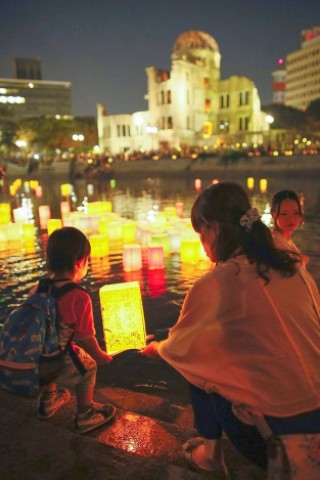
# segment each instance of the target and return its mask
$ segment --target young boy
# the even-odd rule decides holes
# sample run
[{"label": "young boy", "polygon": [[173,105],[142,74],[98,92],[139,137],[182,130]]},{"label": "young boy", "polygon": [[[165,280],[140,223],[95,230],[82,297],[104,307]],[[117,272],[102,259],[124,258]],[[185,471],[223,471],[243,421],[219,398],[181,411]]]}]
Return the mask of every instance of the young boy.
[{"label": "young boy", "polygon": [[[59,336],[62,349],[66,346],[73,332],[73,338],[67,349],[65,366],[56,381],[60,385],[72,386],[75,390],[77,403],[77,410],[75,420],[75,430],[80,433],[86,433],[108,422],[114,417],[116,410],[112,404],[97,404],[92,401],[96,377],[97,365],[106,365],[112,361],[112,357],[101,349],[95,336],[93,312],[91,298],[83,288],[75,288],[57,299],[57,308],[59,315]],[[90,244],[86,236],[78,229],[71,227],[64,227],[53,232],[48,239],[46,254],[46,258],[49,275],[57,289],[70,282],[79,283],[87,273],[90,250]],[[38,418],[44,420],[52,417],[70,398],[70,392],[64,388],[57,388],[56,383],[51,383],[43,387],[38,403]]]}]

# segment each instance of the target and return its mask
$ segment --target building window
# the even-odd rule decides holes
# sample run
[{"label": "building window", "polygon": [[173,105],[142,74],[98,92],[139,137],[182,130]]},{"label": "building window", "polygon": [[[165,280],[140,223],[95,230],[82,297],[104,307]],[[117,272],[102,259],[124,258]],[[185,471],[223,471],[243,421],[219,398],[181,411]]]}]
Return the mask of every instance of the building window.
[{"label": "building window", "polygon": [[239,129],[240,131],[244,131],[249,129],[249,117],[240,117],[239,120]]},{"label": "building window", "polygon": [[171,104],[171,90],[168,90],[167,93],[167,103],[170,104]]},{"label": "building window", "polygon": [[165,102],[165,98],[164,91],[161,91],[161,104],[164,104]]},{"label": "building window", "polygon": [[230,105],[230,96],[229,94],[225,94],[220,96],[220,108],[228,108]]},{"label": "building window", "polygon": [[124,124],[122,127],[122,136],[125,137],[126,135],[126,127]]},{"label": "building window", "polygon": [[240,92],[239,95],[239,106],[248,105],[249,103],[249,98],[250,96],[248,91],[244,91],[246,92]]},{"label": "building window", "polygon": [[117,125],[117,136],[120,137],[121,136],[120,133],[120,125]]},{"label": "building window", "polygon": [[211,112],[211,99],[205,99],[205,111],[207,112]]},{"label": "building window", "polygon": [[165,117],[162,117],[161,120],[161,129],[164,130],[165,128]]},{"label": "building window", "polygon": [[191,104],[190,103],[190,99],[189,90],[187,90],[186,93],[186,97],[187,105]]},{"label": "building window", "polygon": [[204,80],[204,88],[209,88],[210,86],[210,79],[207,77],[205,77]]},{"label": "building window", "polygon": [[188,115],[186,118],[186,128],[189,129],[190,129],[190,118]]},{"label": "building window", "polygon": [[172,129],[173,127],[172,117],[170,115],[167,119],[168,124],[167,127],[168,129]]}]

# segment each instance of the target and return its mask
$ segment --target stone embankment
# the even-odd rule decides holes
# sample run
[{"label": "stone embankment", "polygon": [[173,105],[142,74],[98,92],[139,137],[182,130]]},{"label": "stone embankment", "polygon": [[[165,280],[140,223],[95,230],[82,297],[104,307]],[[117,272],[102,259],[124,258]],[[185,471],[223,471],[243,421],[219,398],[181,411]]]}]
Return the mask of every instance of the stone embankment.
[{"label": "stone embankment", "polygon": [[[124,480],[202,480],[213,477],[209,474],[193,470],[186,462],[182,453],[182,444],[188,439],[196,434],[192,424],[193,420],[191,407],[171,404],[168,400],[156,396],[138,393],[118,388],[105,387],[96,389],[95,400],[103,403],[112,402],[117,408],[116,418],[108,425],[81,436],[73,431],[73,421],[75,409],[75,397],[49,420],[41,421],[37,419],[37,401],[17,397],[0,390],[0,435],[1,480]],[[232,447],[226,438],[224,442],[226,460],[231,474],[233,480],[266,480],[265,474],[245,461]],[[219,474],[214,479],[220,480]]]},{"label": "stone embankment", "polygon": [[[161,158],[158,160],[146,159],[142,160],[128,161],[117,160],[111,164],[108,176],[116,178],[135,175],[140,176],[170,176],[181,175],[179,176],[205,177],[206,175],[224,177],[233,176],[238,174],[242,176],[258,174],[279,175],[320,176],[320,155],[297,155],[295,156],[285,156],[273,157],[269,156],[251,157],[245,157],[236,159],[215,157],[181,158],[174,160],[170,158]],[[16,177],[35,178],[51,175],[69,178],[70,166],[68,162],[54,162],[50,167],[40,165],[33,173],[28,173],[28,166],[21,167],[10,163],[6,165],[8,178]],[[78,171],[79,175],[81,175],[81,170]],[[95,174],[98,178],[99,173]]]}]

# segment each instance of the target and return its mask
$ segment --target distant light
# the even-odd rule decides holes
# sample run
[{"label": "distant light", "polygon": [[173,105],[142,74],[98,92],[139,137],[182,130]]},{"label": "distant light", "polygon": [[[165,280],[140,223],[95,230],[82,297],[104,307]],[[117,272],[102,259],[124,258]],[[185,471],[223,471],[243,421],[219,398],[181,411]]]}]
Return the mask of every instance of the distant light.
[{"label": "distant light", "polygon": [[34,84],[31,82],[28,84],[29,88],[34,88]]},{"label": "distant light", "polygon": [[17,147],[22,148],[26,147],[27,146],[27,142],[24,140],[17,140],[15,143]]},{"label": "distant light", "polygon": [[268,114],[267,114],[265,118],[265,119],[267,123],[272,124],[274,121],[274,117],[272,115]]},{"label": "distant light", "polygon": [[278,64],[280,65],[284,65],[284,59],[283,58],[279,58],[278,60]]}]

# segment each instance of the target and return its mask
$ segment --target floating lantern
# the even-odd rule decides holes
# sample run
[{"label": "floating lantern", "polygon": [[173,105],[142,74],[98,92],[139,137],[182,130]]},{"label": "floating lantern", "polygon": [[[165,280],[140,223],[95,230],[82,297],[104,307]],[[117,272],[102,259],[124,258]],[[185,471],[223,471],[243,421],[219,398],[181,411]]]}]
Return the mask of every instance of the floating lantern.
[{"label": "floating lantern", "polygon": [[248,177],[247,180],[247,187],[249,190],[253,190],[254,188],[254,178],[252,177]]},{"label": "floating lantern", "polygon": [[201,189],[202,185],[201,179],[197,178],[196,180],[195,178],[195,189],[198,193]]},{"label": "floating lantern", "polygon": [[200,243],[198,239],[185,238],[181,240],[181,244],[180,257],[182,263],[186,263],[197,264],[200,259]]},{"label": "floating lantern", "polygon": [[111,241],[116,241],[122,240],[122,225],[120,221],[112,221],[114,222],[110,222],[108,228],[108,236]]},{"label": "floating lantern", "polygon": [[165,273],[164,269],[149,269],[147,273],[148,289],[150,293],[150,296],[154,298],[161,296],[166,290],[166,282]]},{"label": "floating lantern", "polygon": [[60,202],[60,209],[62,220],[64,220],[65,216],[69,213],[71,209],[69,201],[62,201],[64,202]]},{"label": "floating lantern", "polygon": [[170,255],[171,249],[170,245],[170,241],[168,233],[152,233],[151,238],[150,245],[156,245],[154,246],[161,245],[163,248],[164,256],[166,257]]},{"label": "floating lantern", "polygon": [[175,205],[176,212],[178,217],[183,218],[184,214],[184,203],[182,202],[177,202]]},{"label": "floating lantern", "polygon": [[149,246],[147,252],[147,256],[148,268],[151,269],[163,269],[164,267],[164,255],[163,246],[158,245],[160,246]]},{"label": "floating lantern", "polygon": [[177,212],[176,207],[172,206],[168,206],[163,209],[163,213],[166,218],[173,217],[177,216]]},{"label": "floating lantern", "polygon": [[73,188],[72,184],[64,183],[66,184],[61,184],[60,191],[61,189],[61,195],[67,197],[71,196],[73,189]]},{"label": "floating lantern", "polygon": [[110,185],[111,189],[115,189],[116,185],[116,180],[115,179],[111,179],[110,181]]},{"label": "floating lantern", "polygon": [[123,244],[131,244],[135,242],[136,240],[136,222],[132,221],[128,221],[123,223],[122,224],[122,238]]},{"label": "floating lantern", "polygon": [[142,268],[142,259],[141,246],[137,244],[132,244],[130,245],[124,245],[123,248],[123,267],[124,271],[129,271],[138,270]]},{"label": "floating lantern", "polygon": [[37,198],[41,198],[43,194],[43,189],[41,185],[38,185],[35,190],[36,199]]},{"label": "floating lantern", "polygon": [[22,224],[22,233],[23,241],[26,242],[30,243],[31,242],[29,241],[34,242],[36,233],[34,224],[29,223],[26,223]]},{"label": "floating lantern", "polygon": [[11,207],[9,203],[0,203],[0,224],[8,224],[11,220]]},{"label": "floating lantern", "polygon": [[95,202],[90,202],[87,204],[87,208],[88,214],[95,215],[101,215],[103,214],[112,212],[112,203],[109,201],[97,201]]},{"label": "floating lantern", "polygon": [[170,244],[170,248],[171,252],[180,252],[181,244],[181,235],[180,231],[176,230],[171,230],[168,232],[169,236]]},{"label": "floating lantern", "polygon": [[24,184],[24,189],[25,193],[30,193],[30,185],[29,181],[25,181]]},{"label": "floating lantern", "polygon": [[17,223],[9,223],[7,226],[7,237],[9,241],[17,242],[21,242],[22,238],[21,231],[22,231],[21,224]]},{"label": "floating lantern", "polygon": [[151,231],[150,229],[142,228],[140,232],[140,241],[141,245],[145,247],[150,243],[151,239]]},{"label": "floating lantern", "polygon": [[50,206],[46,205],[41,205],[43,206],[39,206],[39,211],[40,229],[42,230],[46,230],[47,228],[47,222],[51,217],[51,213]]},{"label": "floating lantern", "polygon": [[94,185],[92,184],[88,184],[87,187],[87,192],[89,196],[92,196],[94,193]]},{"label": "floating lantern", "polygon": [[145,322],[139,282],[134,281],[123,283],[106,285],[100,288],[99,294],[101,309],[104,337],[108,354],[113,355],[131,349],[140,349],[145,347],[146,341]]},{"label": "floating lantern", "polygon": [[260,192],[263,194],[267,192],[267,179],[260,179]]},{"label": "floating lantern", "polygon": [[60,219],[48,219],[47,222],[47,232],[49,236],[53,231],[54,231],[58,229],[62,228],[62,220]]},{"label": "floating lantern", "polygon": [[94,258],[98,258],[103,257],[109,254],[109,244],[108,237],[105,235],[96,234],[98,235],[91,235],[89,238],[90,243],[91,247],[91,252],[90,256]]}]

